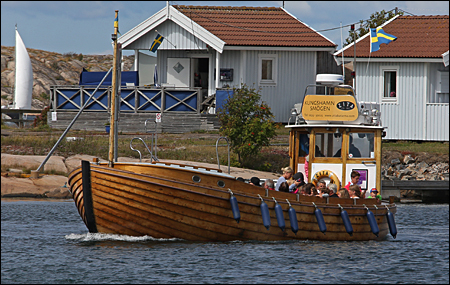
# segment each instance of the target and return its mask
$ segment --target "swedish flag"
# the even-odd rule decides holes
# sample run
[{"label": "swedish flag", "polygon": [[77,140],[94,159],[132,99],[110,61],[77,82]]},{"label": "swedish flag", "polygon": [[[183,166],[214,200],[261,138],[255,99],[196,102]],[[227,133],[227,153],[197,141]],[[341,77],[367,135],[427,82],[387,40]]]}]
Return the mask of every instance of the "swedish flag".
[{"label": "swedish flag", "polygon": [[120,34],[118,27],[118,17],[117,15],[114,21],[114,28],[118,28],[117,29],[118,34]]},{"label": "swedish flag", "polygon": [[382,43],[388,44],[393,41],[394,41],[398,38],[394,36],[386,33],[381,27],[377,28],[371,28],[370,31],[370,37],[371,43],[370,48],[370,52],[374,52],[379,50]]},{"label": "swedish flag", "polygon": [[156,51],[162,42],[164,38],[165,37],[163,37],[159,34],[158,33],[150,49],[150,51],[155,52],[156,52]]}]

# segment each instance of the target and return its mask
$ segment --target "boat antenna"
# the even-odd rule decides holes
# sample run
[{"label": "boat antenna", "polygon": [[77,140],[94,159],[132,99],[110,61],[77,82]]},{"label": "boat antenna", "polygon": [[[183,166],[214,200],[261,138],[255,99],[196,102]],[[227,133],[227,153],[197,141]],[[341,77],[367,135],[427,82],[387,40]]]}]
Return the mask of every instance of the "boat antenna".
[{"label": "boat antenna", "polygon": [[[344,57],[344,51],[342,51],[342,68],[344,83],[345,85],[345,72]],[[343,31],[342,26],[342,22],[340,22],[341,32],[341,48],[343,48],[343,40],[342,29]]]},{"label": "boat antenna", "polygon": [[350,27],[353,29],[353,33],[354,43],[353,41],[354,49],[354,58],[353,65],[354,79],[353,86],[355,93],[355,97],[356,95],[356,35],[355,24],[354,24]]},{"label": "boat antenna", "polygon": [[114,49],[113,56],[112,84],[111,105],[110,125],[109,144],[109,149],[108,164],[111,168],[115,161],[114,153],[116,140],[115,142],[116,137],[115,135],[117,127],[116,122],[116,101],[118,85],[117,83],[118,75],[118,61],[117,63],[118,55],[118,45],[117,41],[118,25],[118,10],[115,11],[114,33],[112,37]]}]

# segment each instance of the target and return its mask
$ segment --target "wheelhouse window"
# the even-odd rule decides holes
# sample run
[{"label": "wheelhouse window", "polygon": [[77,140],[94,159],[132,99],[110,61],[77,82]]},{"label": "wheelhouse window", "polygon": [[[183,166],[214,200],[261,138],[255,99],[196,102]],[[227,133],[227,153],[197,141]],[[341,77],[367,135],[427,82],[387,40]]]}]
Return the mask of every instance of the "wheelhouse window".
[{"label": "wheelhouse window", "polygon": [[[315,140],[315,152],[314,157],[340,157],[340,151],[342,143],[342,133],[316,133]],[[338,153],[338,155],[334,155]]]},{"label": "wheelhouse window", "polygon": [[275,54],[260,54],[259,56],[258,54],[259,62],[258,74],[259,76],[259,85],[276,85],[277,81],[277,55]]},{"label": "wheelhouse window", "polygon": [[375,137],[373,133],[349,133],[349,139],[348,158],[375,158],[374,147],[374,137]]}]

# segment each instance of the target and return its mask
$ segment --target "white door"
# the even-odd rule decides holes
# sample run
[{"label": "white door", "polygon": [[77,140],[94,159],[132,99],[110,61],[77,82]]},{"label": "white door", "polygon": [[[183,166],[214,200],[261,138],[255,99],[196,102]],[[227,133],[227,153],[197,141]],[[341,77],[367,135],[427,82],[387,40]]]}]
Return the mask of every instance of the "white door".
[{"label": "white door", "polygon": [[167,72],[167,83],[176,87],[189,87],[190,79],[190,58],[167,58],[168,65]]}]

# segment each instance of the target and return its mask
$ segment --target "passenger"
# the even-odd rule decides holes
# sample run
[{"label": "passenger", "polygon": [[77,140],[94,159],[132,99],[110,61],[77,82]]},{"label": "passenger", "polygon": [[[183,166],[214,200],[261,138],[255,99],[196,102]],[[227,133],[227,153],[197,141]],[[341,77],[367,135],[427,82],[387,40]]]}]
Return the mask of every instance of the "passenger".
[{"label": "passenger", "polygon": [[303,190],[304,188],[305,195],[311,196],[312,191],[310,190],[315,187],[313,183],[306,183],[308,184],[304,185]]},{"label": "passenger", "polygon": [[279,191],[281,192],[285,192],[289,193],[289,186],[287,182],[282,182],[280,186],[279,187]]},{"label": "passenger", "polygon": [[264,188],[270,190],[275,190],[274,181],[271,179],[266,179],[264,184]]},{"label": "passenger", "polygon": [[311,189],[311,195],[309,196],[317,196],[319,194],[315,186],[314,185]]},{"label": "passenger", "polygon": [[329,196],[330,195],[329,197],[340,197],[337,194],[337,185],[333,183],[331,183],[328,185],[328,189],[330,190]]},{"label": "passenger", "polygon": [[261,186],[260,183],[260,179],[257,177],[251,177],[249,184],[254,185],[259,187]]},{"label": "passenger", "polygon": [[238,177],[236,180],[238,181],[245,182],[245,181],[242,177]]},{"label": "passenger", "polygon": [[338,198],[350,198],[348,190],[344,189],[342,189],[336,194],[340,197]]},{"label": "passenger", "polygon": [[349,182],[348,183],[344,188],[348,190],[349,190],[349,187],[353,185],[357,185],[359,181],[360,175],[360,173],[356,171],[353,170],[351,173],[351,181]]},{"label": "passenger", "polygon": [[359,198],[360,193],[360,189],[358,185],[353,185],[351,186],[350,186],[348,191],[349,193],[350,198],[355,199],[353,198],[359,199],[360,197]]},{"label": "passenger", "polygon": [[322,189],[318,195],[315,195],[320,197],[322,198],[329,197],[330,195],[330,190],[327,188],[323,189]]},{"label": "passenger", "polygon": [[379,199],[380,202],[382,199],[381,195],[378,194],[378,190],[376,188],[372,188],[370,191],[370,196],[367,198],[375,198]]},{"label": "passenger", "polygon": [[320,180],[319,180],[317,189],[319,193],[322,193],[322,191],[327,189],[326,182],[322,179]]},{"label": "passenger", "polygon": [[[277,181],[275,188],[276,191],[280,191],[279,188],[281,184],[281,183],[285,182],[292,177],[293,173],[294,173],[293,169],[289,166],[288,167],[282,168],[283,174]],[[293,192],[295,187],[296,187],[301,183],[299,182],[293,181],[295,182],[290,185],[288,183],[289,187],[289,191],[287,192]]]},{"label": "passenger", "polygon": [[306,182],[304,180],[304,176],[302,172],[297,172],[293,177],[294,181],[300,182],[294,189],[294,193],[297,193],[299,188],[300,187],[306,184]]},{"label": "passenger", "polygon": [[304,196],[305,192],[304,189],[304,185],[300,186],[292,193],[297,194],[303,194]]}]

